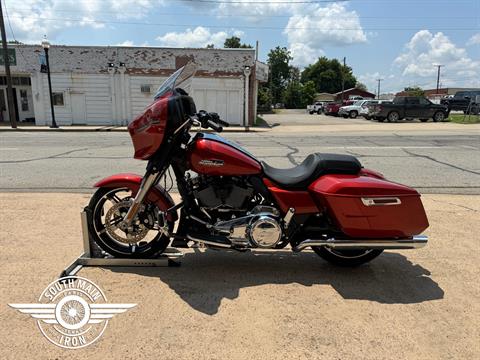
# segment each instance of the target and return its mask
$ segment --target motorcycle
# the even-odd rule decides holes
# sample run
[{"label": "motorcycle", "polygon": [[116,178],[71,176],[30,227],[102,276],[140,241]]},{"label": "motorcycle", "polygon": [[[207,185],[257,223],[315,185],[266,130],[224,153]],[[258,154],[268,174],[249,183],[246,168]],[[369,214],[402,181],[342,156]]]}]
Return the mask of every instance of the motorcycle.
[{"label": "motorcycle", "polygon": [[[337,265],[354,266],[368,262],[378,256],[386,249],[413,249],[425,246],[428,240],[422,233],[429,225],[419,194],[416,190],[387,180],[378,172],[364,168],[356,157],[348,155],[319,153],[309,154],[301,164],[291,169],[279,169],[259,160],[235,143],[227,140],[212,132],[198,132],[193,136],[189,133],[193,125],[219,133],[227,123],[219,118],[218,114],[202,110],[197,112],[194,101],[186,91],[195,73],[195,64],[190,62],[171,75],[160,87],[154,97],[153,102],[127,126],[135,149],[134,158],[148,161],[144,177],[131,173],[114,175],[95,183],[98,189],[92,197],[87,210],[89,235],[100,248],[115,257],[138,258],[154,257],[163,252],[171,242],[173,247],[184,248],[198,243],[208,248],[244,251],[255,249],[284,249],[288,244],[294,253],[310,248],[321,257]],[[177,204],[161,184],[172,168],[181,200]]]}]

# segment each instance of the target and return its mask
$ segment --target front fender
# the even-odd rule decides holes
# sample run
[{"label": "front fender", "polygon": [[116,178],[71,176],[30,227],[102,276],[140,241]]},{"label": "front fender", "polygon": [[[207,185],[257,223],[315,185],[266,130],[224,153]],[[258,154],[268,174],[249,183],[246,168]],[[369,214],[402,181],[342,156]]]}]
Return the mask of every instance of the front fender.
[{"label": "front fender", "polygon": [[[140,186],[142,180],[142,176],[131,173],[122,173],[120,174],[116,174],[103,179],[94,184],[94,187],[101,188],[120,188],[124,187],[130,189],[133,195],[136,194]],[[147,193],[146,197],[148,201],[156,204],[160,210],[165,211],[175,205],[173,200],[166,190],[159,186],[155,186]],[[168,216],[168,220],[172,221],[176,221],[178,217],[176,212],[171,212]]]}]

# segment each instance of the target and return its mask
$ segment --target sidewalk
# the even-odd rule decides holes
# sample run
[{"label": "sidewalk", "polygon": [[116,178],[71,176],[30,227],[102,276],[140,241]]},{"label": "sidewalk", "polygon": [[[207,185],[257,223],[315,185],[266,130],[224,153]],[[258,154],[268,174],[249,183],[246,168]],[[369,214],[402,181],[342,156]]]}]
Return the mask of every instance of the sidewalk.
[{"label": "sidewalk", "polygon": [[[48,126],[42,126],[28,125],[24,126],[20,125],[16,129],[12,129],[10,126],[6,126],[2,124],[0,127],[0,132],[22,131],[23,132],[128,132],[127,126],[62,126],[58,128],[51,128]],[[234,126],[230,127],[224,127],[222,132],[262,132],[270,130],[270,128],[256,127],[251,127],[247,128],[238,126]],[[192,131],[213,132],[211,129],[204,129],[192,127]]]}]

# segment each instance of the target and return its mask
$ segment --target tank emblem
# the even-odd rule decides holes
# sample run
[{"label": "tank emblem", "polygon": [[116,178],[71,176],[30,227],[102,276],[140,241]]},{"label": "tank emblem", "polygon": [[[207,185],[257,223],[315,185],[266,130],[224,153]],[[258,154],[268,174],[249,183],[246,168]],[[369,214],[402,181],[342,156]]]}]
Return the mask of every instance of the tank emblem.
[{"label": "tank emblem", "polygon": [[205,166],[220,167],[224,165],[224,161],[222,160],[215,159],[207,160],[208,159],[204,159],[199,161],[199,165]]}]

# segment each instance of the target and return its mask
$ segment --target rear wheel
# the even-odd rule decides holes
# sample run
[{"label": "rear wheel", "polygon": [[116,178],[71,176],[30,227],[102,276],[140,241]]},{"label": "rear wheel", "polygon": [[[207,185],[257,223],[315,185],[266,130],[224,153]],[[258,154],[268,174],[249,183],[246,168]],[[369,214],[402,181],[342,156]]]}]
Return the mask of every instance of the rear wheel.
[{"label": "rear wheel", "polygon": [[320,108],[317,112],[318,115],[321,115],[322,111]]},{"label": "rear wheel", "polygon": [[389,122],[397,122],[400,118],[400,116],[398,112],[394,111],[393,111],[389,113],[387,118]]},{"label": "rear wheel", "polygon": [[120,224],[127,212],[133,199],[132,191],[127,188],[118,188],[114,189],[100,188],[93,194],[88,207],[87,218],[90,237],[98,246],[112,256],[126,258],[147,258],[163,252],[169,244],[169,237],[166,233],[173,230],[173,222],[168,222],[164,226],[160,210],[154,203],[144,203],[129,228],[124,230],[120,228]]},{"label": "rear wheel", "polygon": [[325,260],[338,266],[351,267],[359,266],[372,260],[381,254],[383,251],[382,249],[378,249],[372,250],[373,249],[357,250],[336,250],[323,246],[319,247],[315,246],[312,248],[316,254],[317,254]]}]

